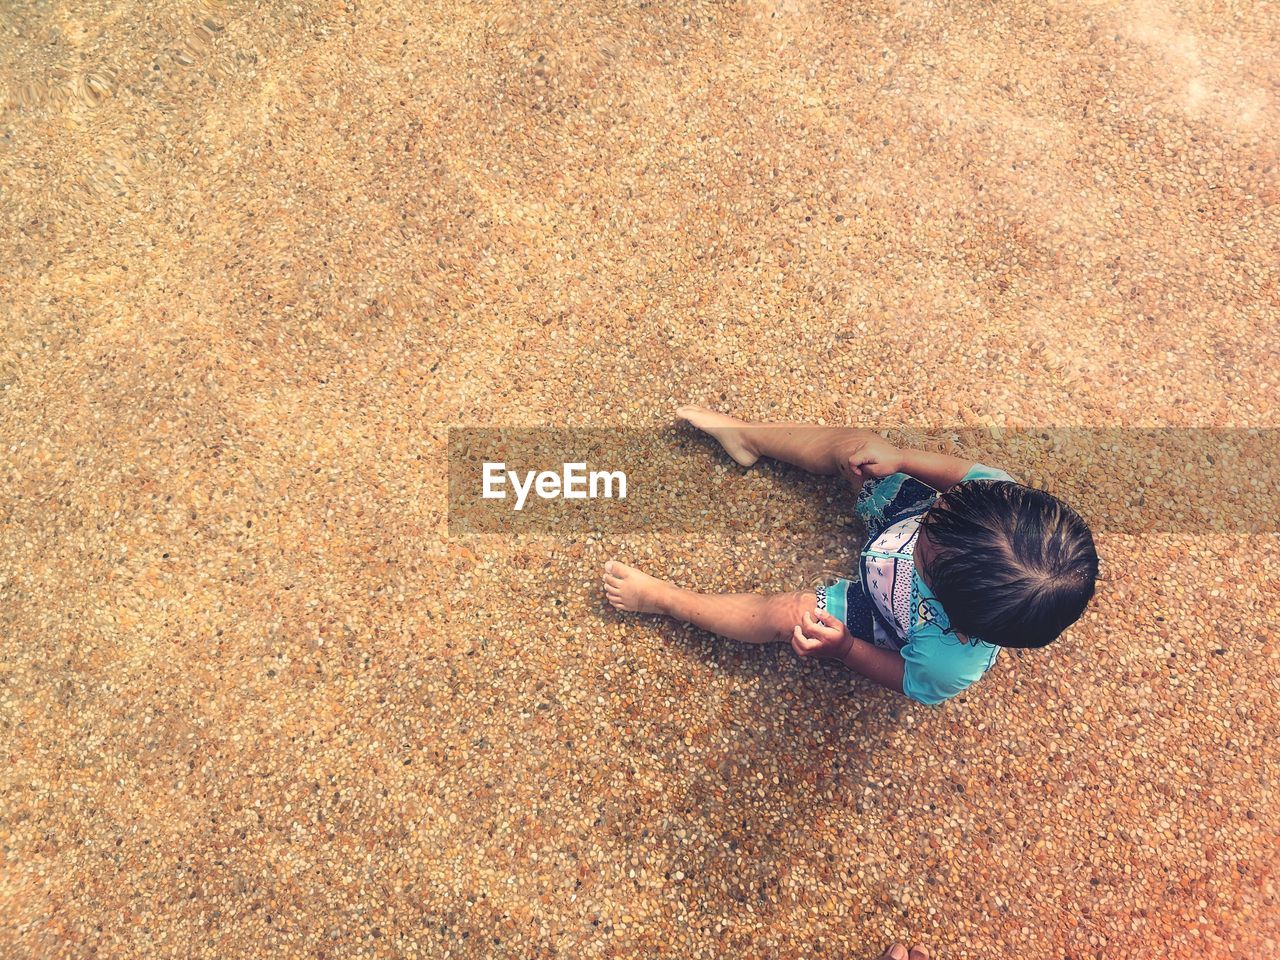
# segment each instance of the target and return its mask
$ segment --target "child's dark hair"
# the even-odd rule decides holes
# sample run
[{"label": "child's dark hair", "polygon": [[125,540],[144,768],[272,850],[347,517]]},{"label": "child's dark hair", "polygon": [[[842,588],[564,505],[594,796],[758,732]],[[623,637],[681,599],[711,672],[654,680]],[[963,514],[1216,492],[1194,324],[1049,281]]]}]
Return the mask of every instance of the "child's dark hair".
[{"label": "child's dark hair", "polygon": [[1099,563],[1092,535],[1086,523],[1072,508],[1046,492],[1009,481],[973,480],[952,486],[934,504],[921,521],[931,549],[926,572],[933,591],[956,631],[1002,647],[1030,648],[1048,645],[1081,616],[1094,593]]}]

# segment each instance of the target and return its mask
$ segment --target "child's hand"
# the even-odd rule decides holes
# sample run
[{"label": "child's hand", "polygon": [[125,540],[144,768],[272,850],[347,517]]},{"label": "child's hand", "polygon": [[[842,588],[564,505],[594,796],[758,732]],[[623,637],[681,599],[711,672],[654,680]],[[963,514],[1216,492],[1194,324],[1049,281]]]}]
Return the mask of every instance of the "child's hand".
[{"label": "child's hand", "polygon": [[881,436],[872,435],[856,442],[851,449],[848,461],[849,469],[853,479],[862,482],[872,479],[879,479],[901,471],[903,463],[903,451],[898,448]]},{"label": "child's hand", "polygon": [[797,654],[802,657],[816,656],[822,658],[844,661],[853,645],[854,641],[845,624],[825,611],[819,611],[815,613],[804,612],[801,623],[793,629],[792,645]]}]

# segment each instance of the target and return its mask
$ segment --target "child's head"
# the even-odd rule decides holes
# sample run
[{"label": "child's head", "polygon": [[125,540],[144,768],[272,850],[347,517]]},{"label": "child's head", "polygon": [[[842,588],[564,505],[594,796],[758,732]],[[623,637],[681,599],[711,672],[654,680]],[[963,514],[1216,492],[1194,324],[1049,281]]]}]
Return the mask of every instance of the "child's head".
[{"label": "child's head", "polygon": [[924,574],[955,630],[1000,646],[1028,648],[1048,645],[1081,616],[1094,592],[1099,563],[1091,532],[1076,511],[1046,492],[1008,481],[976,480],[960,483],[942,494],[921,521],[927,542]]}]

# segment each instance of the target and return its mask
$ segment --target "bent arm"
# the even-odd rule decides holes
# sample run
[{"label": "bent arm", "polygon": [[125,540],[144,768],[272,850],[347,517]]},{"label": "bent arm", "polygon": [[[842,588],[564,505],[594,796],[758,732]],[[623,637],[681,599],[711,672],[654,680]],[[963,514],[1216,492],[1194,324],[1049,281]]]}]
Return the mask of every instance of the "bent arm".
[{"label": "bent arm", "polygon": [[961,482],[969,471],[976,466],[976,462],[940,453],[913,449],[901,449],[901,471],[942,492]]},{"label": "bent arm", "polygon": [[905,661],[896,652],[878,647],[871,643],[860,639],[856,639],[842,662],[848,667],[880,685],[902,693],[905,670]]}]

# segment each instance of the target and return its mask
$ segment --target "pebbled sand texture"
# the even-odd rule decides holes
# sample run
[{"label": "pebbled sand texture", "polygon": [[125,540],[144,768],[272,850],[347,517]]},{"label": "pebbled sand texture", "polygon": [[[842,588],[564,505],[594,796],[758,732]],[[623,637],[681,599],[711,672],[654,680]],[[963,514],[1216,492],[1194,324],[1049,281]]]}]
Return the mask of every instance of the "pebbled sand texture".
[{"label": "pebbled sand texture", "polygon": [[[1270,2],[781,2],[378,3],[17,0],[0,11],[0,955],[16,958],[498,957],[871,958],[895,937],[931,943],[934,957],[997,960],[1268,957],[1277,954],[1280,562],[1276,537],[1111,531],[1099,539],[1107,579],[1086,618],[1050,651],[1009,656],[965,697],[929,710],[781,648],[742,648],[675,624],[615,615],[598,592],[599,567],[611,556],[704,590],[796,590],[822,568],[848,568],[850,530],[755,535],[751,509],[737,529],[676,536],[448,536],[446,430],[468,425],[665,427],[678,402],[704,403],[746,417],[890,426],[1276,426],[1279,219],[1280,11]],[[719,484],[788,476],[767,465],[745,473],[707,444],[702,469]],[[797,480],[794,507],[839,491]]]}]

